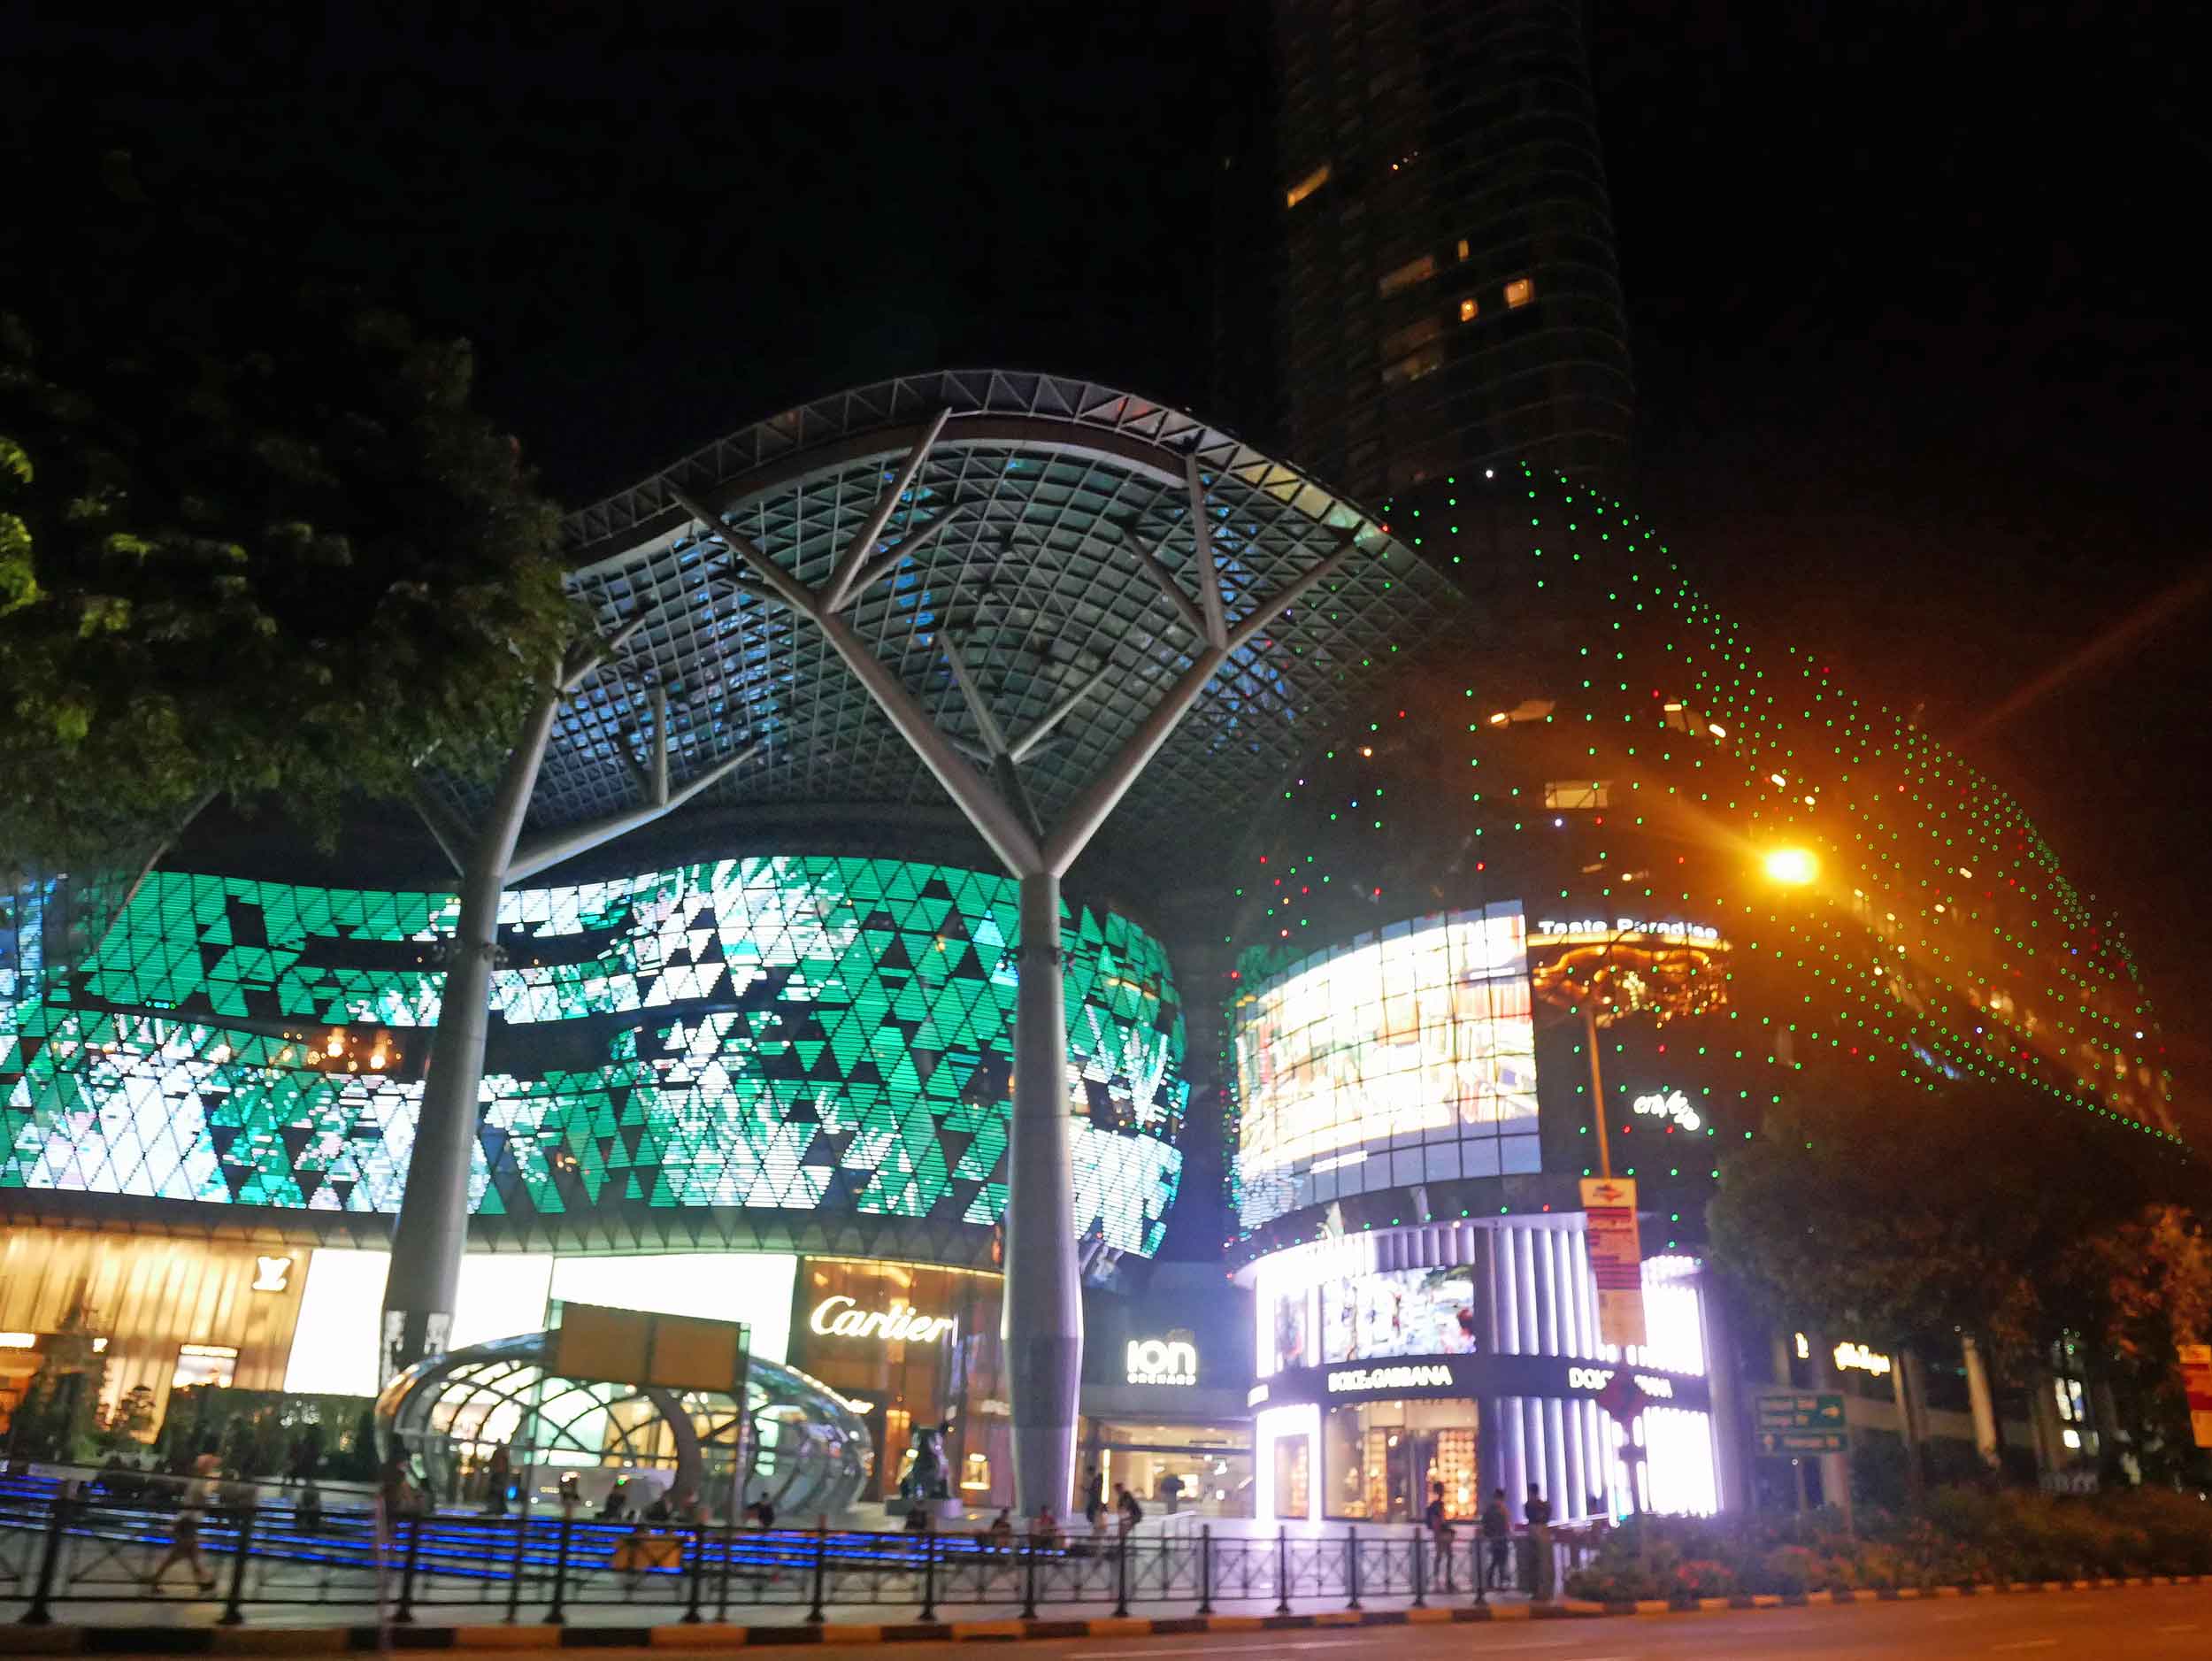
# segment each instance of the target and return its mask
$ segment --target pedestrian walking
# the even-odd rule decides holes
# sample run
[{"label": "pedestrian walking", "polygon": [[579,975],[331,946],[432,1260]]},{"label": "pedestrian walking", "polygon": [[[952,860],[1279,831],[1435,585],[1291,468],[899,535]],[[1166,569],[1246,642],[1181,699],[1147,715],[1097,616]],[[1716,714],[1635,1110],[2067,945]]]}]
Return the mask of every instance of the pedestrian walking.
[{"label": "pedestrian walking", "polygon": [[1087,1525],[1094,1534],[1102,1531],[1107,1509],[1104,1496],[1104,1480],[1099,1466],[1092,1465],[1086,1479],[1084,1514]]},{"label": "pedestrian walking", "polygon": [[1164,1476],[1158,1486],[1158,1491],[1164,1502],[1166,1514],[1171,1517],[1178,1513],[1180,1499],[1184,1492],[1184,1485],[1179,1476],[1171,1472]]},{"label": "pedestrian walking", "polygon": [[212,1591],[217,1582],[201,1554],[200,1529],[219,1463],[212,1453],[201,1455],[195,1463],[193,1474],[182,1491],[181,1502],[173,1521],[170,1545],[148,1578],[150,1591],[158,1592],[170,1568],[180,1561],[188,1565],[204,1594]]}]

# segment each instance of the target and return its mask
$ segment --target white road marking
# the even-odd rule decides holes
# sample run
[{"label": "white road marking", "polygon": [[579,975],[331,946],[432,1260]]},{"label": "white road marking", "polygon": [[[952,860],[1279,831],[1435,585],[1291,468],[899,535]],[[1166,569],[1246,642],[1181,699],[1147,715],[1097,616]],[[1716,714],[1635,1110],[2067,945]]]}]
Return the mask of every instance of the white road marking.
[{"label": "white road marking", "polygon": [[1993,1644],[1991,1648],[1993,1651],[2016,1651],[2055,1647],[2060,1642],[2056,1637],[2046,1637]]},{"label": "white road marking", "polygon": [[[1174,1648],[1148,1648],[1129,1650],[1071,1652],[1066,1661],[1145,1661],[1148,1657],[1235,1654],[1252,1655],[1259,1652],[1249,1644]],[[1280,1642],[1272,1647],[1278,1651],[1300,1651],[1373,1646],[1373,1638],[1356,1639],[1313,1640]]]}]

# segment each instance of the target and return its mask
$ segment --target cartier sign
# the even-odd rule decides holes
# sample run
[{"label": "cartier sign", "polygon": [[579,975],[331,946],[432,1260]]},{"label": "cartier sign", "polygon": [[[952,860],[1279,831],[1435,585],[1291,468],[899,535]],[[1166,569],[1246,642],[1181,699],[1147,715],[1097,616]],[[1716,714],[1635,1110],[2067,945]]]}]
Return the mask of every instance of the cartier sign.
[{"label": "cartier sign", "polygon": [[886,1342],[939,1342],[956,1327],[953,1318],[922,1315],[902,1303],[894,1303],[888,1310],[863,1312],[851,1296],[840,1295],[825,1298],[814,1306],[807,1324],[817,1334],[852,1337],[877,1337]]}]

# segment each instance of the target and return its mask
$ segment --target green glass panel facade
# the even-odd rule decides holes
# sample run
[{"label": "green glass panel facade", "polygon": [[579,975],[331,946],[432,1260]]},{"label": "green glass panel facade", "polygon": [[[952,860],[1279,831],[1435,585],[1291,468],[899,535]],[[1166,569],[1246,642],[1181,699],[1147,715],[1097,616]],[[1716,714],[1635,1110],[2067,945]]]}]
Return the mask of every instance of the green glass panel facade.
[{"label": "green glass panel facade", "polygon": [[[963,869],[863,858],[791,856],[694,865],[604,882],[518,891],[505,896],[472,1202],[480,1215],[552,1218],[615,1205],[817,1210],[992,1224],[1003,1211],[1018,894],[1010,880]],[[330,889],[160,872],[123,903],[98,885],[30,884],[4,897],[0,941],[0,1187],[382,1214],[397,1211],[441,986],[440,953],[458,905],[451,893]],[[1079,1228],[1126,1252],[1155,1249],[1180,1173],[1184,1032],[1181,1008],[1161,945],[1126,919],[1076,907],[1064,914]]]}]

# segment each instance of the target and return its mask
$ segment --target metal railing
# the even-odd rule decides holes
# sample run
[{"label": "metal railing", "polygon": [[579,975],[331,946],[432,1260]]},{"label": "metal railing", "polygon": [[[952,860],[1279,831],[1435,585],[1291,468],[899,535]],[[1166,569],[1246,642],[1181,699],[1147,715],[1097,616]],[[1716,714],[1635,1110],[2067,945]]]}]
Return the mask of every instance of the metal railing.
[{"label": "metal railing", "polygon": [[[399,1625],[441,1614],[449,1619],[565,1622],[577,1611],[618,1605],[649,1620],[771,1619],[820,1623],[834,1611],[897,1610],[926,1623],[949,1608],[1038,1618],[1041,1611],[1079,1606],[1205,1614],[1228,1605],[1266,1611],[1483,1601],[1493,1590],[1529,1591],[1538,1555],[1525,1535],[1511,1542],[1509,1587],[1486,1580],[1487,1545],[1467,1531],[1443,1545],[1421,1528],[1358,1526],[1331,1533],[1147,1534],[994,1543],[987,1536],[600,1521],[586,1517],[403,1516],[383,1525],[373,1511],[303,1512],[295,1504],[210,1505],[198,1516],[95,1490],[81,1495],[0,1493],[0,1602],[22,1602],[21,1622],[94,1619],[83,1605],[127,1605],[107,1617],[139,1624],[151,1605],[194,1606],[226,1626],[291,1606],[373,1607]],[[1593,1542],[1563,1535],[1548,1542],[1555,1593]]]}]

